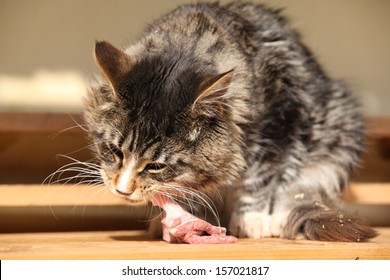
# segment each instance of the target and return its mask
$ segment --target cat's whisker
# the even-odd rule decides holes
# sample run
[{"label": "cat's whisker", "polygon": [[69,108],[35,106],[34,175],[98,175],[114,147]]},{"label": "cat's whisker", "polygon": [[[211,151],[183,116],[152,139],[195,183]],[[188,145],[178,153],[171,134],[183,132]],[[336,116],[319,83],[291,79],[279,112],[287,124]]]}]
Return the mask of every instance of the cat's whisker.
[{"label": "cat's whisker", "polygon": [[103,186],[102,186],[100,182],[91,182],[88,184],[89,188],[84,191],[85,195],[88,195],[88,199],[85,202],[86,206],[87,204],[89,199],[91,199],[95,197],[99,194],[105,193],[108,189]]},{"label": "cat's whisker", "polygon": [[[172,172],[173,172],[177,175],[179,174],[168,164],[166,166],[172,170]],[[181,192],[182,194],[183,192],[181,190],[185,189],[181,186],[176,186],[180,189],[176,189],[176,190]],[[187,187],[185,190],[190,190],[191,188],[188,184]],[[188,202],[188,206],[192,209],[192,205],[189,203]],[[186,198],[185,194],[183,194],[183,197]],[[212,210],[211,207],[210,210]],[[170,187],[172,187],[171,185]],[[203,195],[205,195],[204,193]]]},{"label": "cat's whisker", "polygon": [[[98,178],[101,176],[98,172],[80,168],[68,167],[66,168],[61,168],[54,172],[47,178],[45,179],[44,184],[47,180],[49,184],[58,183],[65,181],[67,179],[71,178],[75,179],[80,178]],[[66,173],[69,172],[80,172],[76,175],[64,178],[61,178],[65,172]],[[56,175],[59,179],[58,178],[55,182],[53,180]]]},{"label": "cat's whisker", "polygon": [[63,173],[68,172],[79,172],[84,174],[97,175],[98,177],[99,173],[99,170],[94,169],[91,167],[81,166],[77,164],[70,164],[63,166],[58,169],[49,176],[53,175],[53,176],[57,175],[61,176]]},{"label": "cat's whisker", "polygon": [[[191,213],[194,213],[193,206],[191,202],[196,202],[193,200],[185,194],[184,189],[183,187],[175,186],[171,186],[169,187],[164,187],[164,190],[160,192],[165,196],[169,198],[174,201],[183,203],[189,207],[191,211]],[[172,191],[172,189],[180,194],[180,196],[174,194],[168,191],[171,189]],[[183,199],[188,203],[185,203],[182,199]],[[179,200],[178,197],[182,198]]]},{"label": "cat's whisker", "polygon": [[92,144],[86,145],[83,147],[73,151],[66,154],[63,154],[61,155],[62,157],[74,154],[87,149],[87,150],[91,150],[91,148],[96,144],[94,143]]},{"label": "cat's whisker", "polygon": [[[197,212],[193,209],[196,209],[195,204],[200,205],[204,207],[209,210],[216,220],[219,226],[220,224],[220,218],[217,210],[215,205],[211,199],[204,193],[180,186],[168,185],[170,186],[166,186],[160,187],[165,191],[164,194],[173,200],[179,202],[186,204],[190,208],[192,213]],[[178,200],[177,197],[168,192],[170,190],[176,191],[182,195],[180,197],[186,199],[187,203],[181,200]],[[160,193],[161,191],[159,187]]]},{"label": "cat's whisker", "polygon": [[[202,206],[206,209],[209,209],[219,225],[220,225],[220,219],[218,213],[218,211],[216,211],[216,207],[212,200],[206,195],[204,193],[198,192],[193,192],[191,191],[186,193],[189,194],[193,196],[199,200],[193,199],[188,199],[189,203],[195,203]],[[205,213],[205,219],[206,217],[206,211]]]},{"label": "cat's whisker", "polygon": [[[100,175],[100,166],[94,163],[88,162],[83,162],[66,155],[59,155],[59,156],[67,159],[73,161],[62,166],[45,178],[42,184],[48,183],[49,184],[67,184],[72,181],[76,181],[77,185],[85,183],[86,184],[94,180],[97,182],[104,183]],[[63,177],[65,173],[78,173],[72,176]],[[58,178],[55,181],[54,178]]]},{"label": "cat's whisker", "polygon": [[87,179],[86,177],[82,176],[75,175],[75,176],[68,177],[56,180],[57,181],[52,182],[52,184],[68,184],[73,181],[78,180],[80,180],[79,181],[72,184],[74,186],[82,185],[86,184],[87,185],[92,182],[99,182],[100,184],[104,183],[99,179],[101,178],[95,178],[91,177],[91,179]]},{"label": "cat's whisker", "polygon": [[98,175],[99,174],[99,170],[89,169],[83,166],[75,165],[77,164],[73,164],[71,165],[66,165],[60,168],[56,171],[54,172],[69,172],[73,171],[85,173]]},{"label": "cat's whisker", "polygon": [[63,133],[76,128],[80,128],[81,129],[85,132],[87,132],[88,131],[87,126],[88,128],[87,124],[82,124],[78,123],[76,119],[72,116],[70,114],[70,117],[73,121],[76,124],[73,126],[71,126],[67,128],[65,128],[55,133],[50,136],[52,138],[54,138],[62,134]]},{"label": "cat's whisker", "polygon": [[65,155],[58,155],[58,157],[62,157],[72,161],[74,161],[68,164],[78,164],[89,167],[93,167],[97,170],[101,169],[100,168],[100,165],[90,162],[86,162],[80,161],[69,156]]},{"label": "cat's whisker", "polygon": [[65,128],[54,133],[50,135],[51,140],[52,139],[55,138],[63,133],[67,132],[67,131],[80,127],[77,125],[73,126],[70,127],[66,128]]},{"label": "cat's whisker", "polygon": [[[159,207],[153,207],[155,208],[150,208],[149,217],[147,220],[147,222],[150,222],[160,218],[163,215],[164,211]],[[154,209],[157,208],[159,212],[159,214],[158,215],[154,215],[153,209]],[[152,197],[151,196],[154,194],[150,191],[147,191],[148,196]],[[144,197],[145,205],[147,205],[148,201],[147,202],[146,197]],[[157,191],[160,193],[162,192]]]},{"label": "cat's whisker", "polygon": [[77,126],[85,132],[88,132],[88,125],[86,124],[82,124],[78,123],[78,122],[72,115],[71,117],[74,122],[75,122]]}]

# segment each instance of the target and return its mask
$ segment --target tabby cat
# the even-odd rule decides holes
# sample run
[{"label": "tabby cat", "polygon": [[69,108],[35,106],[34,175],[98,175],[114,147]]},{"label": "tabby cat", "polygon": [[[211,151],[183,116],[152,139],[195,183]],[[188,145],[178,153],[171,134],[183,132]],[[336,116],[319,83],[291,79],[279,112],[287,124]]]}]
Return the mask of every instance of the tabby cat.
[{"label": "tabby cat", "polygon": [[331,80],[321,68],[310,51],[301,41],[299,34],[290,28],[280,11],[258,4],[233,2],[223,5],[216,3],[202,3],[181,6],[151,24],[138,41],[122,50],[105,41],[96,41],[95,58],[104,76],[93,83],[85,102],[85,117],[94,148],[101,166],[100,173],[105,183],[112,192],[135,204],[146,204],[153,193],[163,193],[188,206],[194,213],[204,207],[214,209],[224,190],[233,197],[227,227],[234,236],[256,238],[274,236],[292,239],[302,234],[306,239],[340,241],[366,241],[377,234],[363,222],[344,210],[339,199],[341,190],[346,186],[350,172],[363,150],[364,125],[355,100],[342,82]]}]

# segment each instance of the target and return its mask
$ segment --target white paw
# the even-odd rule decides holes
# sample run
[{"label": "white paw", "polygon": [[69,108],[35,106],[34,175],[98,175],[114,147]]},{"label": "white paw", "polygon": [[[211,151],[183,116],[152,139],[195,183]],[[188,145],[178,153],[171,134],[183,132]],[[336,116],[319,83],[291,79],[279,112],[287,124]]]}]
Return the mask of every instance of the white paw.
[{"label": "white paw", "polygon": [[283,229],[285,226],[287,222],[287,219],[289,215],[289,212],[285,211],[287,212],[278,212],[273,214],[270,219],[270,231],[272,236],[277,237],[282,237]]},{"label": "white paw", "polygon": [[259,212],[249,212],[240,214],[233,213],[231,219],[229,229],[231,234],[240,237],[258,238],[271,236],[270,227],[270,219],[269,215]]}]

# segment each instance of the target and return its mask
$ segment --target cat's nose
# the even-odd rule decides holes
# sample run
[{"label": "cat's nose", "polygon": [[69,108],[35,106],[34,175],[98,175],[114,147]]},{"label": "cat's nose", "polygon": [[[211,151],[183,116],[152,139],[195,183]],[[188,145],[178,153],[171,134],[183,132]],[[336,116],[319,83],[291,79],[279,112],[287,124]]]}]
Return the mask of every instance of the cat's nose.
[{"label": "cat's nose", "polygon": [[142,194],[140,189],[138,188],[134,190],[136,191],[125,192],[121,190],[116,189],[116,192],[121,195],[128,197],[129,199],[134,201],[138,201],[142,199]]},{"label": "cat's nose", "polygon": [[124,192],[120,190],[116,189],[116,192],[122,195],[126,196],[130,195],[130,193]]}]

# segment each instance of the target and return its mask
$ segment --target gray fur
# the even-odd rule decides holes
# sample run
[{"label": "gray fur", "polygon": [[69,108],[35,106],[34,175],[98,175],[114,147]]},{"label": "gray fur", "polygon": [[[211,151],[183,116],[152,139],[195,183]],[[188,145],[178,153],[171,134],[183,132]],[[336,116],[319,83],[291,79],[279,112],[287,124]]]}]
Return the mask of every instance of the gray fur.
[{"label": "gray fur", "polygon": [[[229,225],[230,232],[241,237],[279,236],[293,238],[302,230],[309,239],[344,241],[367,240],[376,234],[357,219],[350,218],[348,233],[338,229],[329,234],[319,234],[327,220],[336,219],[342,209],[339,200],[340,190],[347,184],[350,170],[356,164],[363,149],[364,124],[355,100],[342,82],[331,80],[322,70],[311,53],[301,41],[299,34],[292,30],[279,11],[256,4],[234,2],[224,5],[203,3],[182,6],[153,23],[137,42],[122,51],[103,41],[96,44],[96,59],[106,78],[93,85],[85,103],[85,115],[92,140],[102,167],[102,175],[107,186],[116,194],[138,203],[147,201],[150,194],[161,191],[186,204],[191,199],[198,201],[189,205],[194,209],[208,201],[210,208],[219,188],[226,187],[235,197]],[[359,238],[353,236],[354,228],[359,229]],[[316,224],[316,216],[321,223]]]}]

